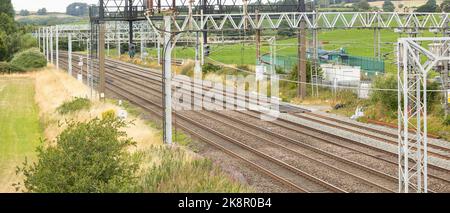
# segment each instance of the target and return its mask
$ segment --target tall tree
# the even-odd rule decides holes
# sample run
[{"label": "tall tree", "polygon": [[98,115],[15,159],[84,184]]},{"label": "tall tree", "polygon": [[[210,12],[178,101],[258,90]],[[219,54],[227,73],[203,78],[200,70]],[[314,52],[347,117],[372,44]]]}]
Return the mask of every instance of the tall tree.
[{"label": "tall tree", "polygon": [[41,8],[43,9],[40,9],[37,11],[37,15],[46,15],[47,13],[47,12],[46,8]]},{"label": "tall tree", "polygon": [[66,8],[66,14],[74,16],[84,16],[88,14],[89,9],[88,5],[89,4],[76,2],[71,4]]},{"label": "tall tree", "polygon": [[30,14],[28,10],[21,10],[19,13],[20,16],[28,16]]},{"label": "tall tree", "polygon": [[360,0],[360,1],[353,4],[353,6],[357,9],[366,11],[370,9],[370,5],[367,0]]},{"label": "tall tree", "polygon": [[0,14],[3,13],[7,14],[9,16],[14,18],[15,14],[15,12],[13,6],[11,2],[11,0],[0,0]]},{"label": "tall tree", "polygon": [[436,0],[428,0],[425,4],[417,8],[416,12],[435,12],[437,11],[437,7]]},{"label": "tall tree", "polygon": [[445,0],[441,3],[440,7],[443,12],[450,12],[450,0]]},{"label": "tall tree", "polygon": [[383,4],[383,11],[386,12],[394,12],[395,8],[394,4],[389,0],[385,0]]}]

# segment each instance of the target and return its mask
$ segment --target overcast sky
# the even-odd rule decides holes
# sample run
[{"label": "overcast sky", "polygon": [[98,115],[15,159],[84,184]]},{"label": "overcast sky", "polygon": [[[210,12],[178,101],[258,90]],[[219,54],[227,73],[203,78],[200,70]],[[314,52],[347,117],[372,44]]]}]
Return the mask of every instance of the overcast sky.
[{"label": "overcast sky", "polygon": [[36,11],[41,8],[46,8],[48,12],[65,12],[68,5],[74,2],[81,2],[91,4],[97,4],[99,0],[12,0],[13,5],[15,10],[18,11],[23,10],[21,9],[26,9],[30,11]]}]

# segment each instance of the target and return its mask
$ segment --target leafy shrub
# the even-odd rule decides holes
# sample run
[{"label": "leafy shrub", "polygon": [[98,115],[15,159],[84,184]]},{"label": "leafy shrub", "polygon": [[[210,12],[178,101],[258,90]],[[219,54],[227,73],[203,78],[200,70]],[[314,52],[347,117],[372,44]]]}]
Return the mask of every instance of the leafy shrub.
[{"label": "leafy shrub", "polygon": [[216,72],[221,70],[221,67],[220,66],[209,63],[205,63],[202,68],[203,73],[205,74],[211,72]]},{"label": "leafy shrub", "polygon": [[78,111],[84,109],[89,109],[91,105],[91,103],[89,99],[76,97],[75,99],[71,101],[67,101],[57,108],[57,111],[61,114],[66,114]]},{"label": "leafy shrub", "polygon": [[450,116],[446,116],[443,120],[442,124],[443,122],[443,125],[448,126],[450,126]]},{"label": "leafy shrub", "polygon": [[[291,71],[289,74],[289,80],[296,81],[297,81],[298,77],[298,73],[297,68],[298,70],[298,66],[297,64],[293,66]],[[307,61],[306,66],[306,72],[307,82],[311,82],[311,69],[314,69],[314,65],[310,62],[312,61]],[[317,73],[319,77],[323,76],[323,72],[320,66],[318,66],[317,69]]]},{"label": "leafy shrub", "polygon": [[19,67],[16,66],[6,62],[0,62],[0,73],[5,73],[20,72],[24,71],[23,68]]},{"label": "leafy shrub", "polygon": [[[371,97],[371,101],[374,103],[380,102],[387,110],[392,111],[396,111],[398,104],[398,95],[396,91],[387,91],[373,90]],[[397,89],[398,85],[397,81],[397,77],[393,75],[388,76],[383,76],[377,77],[374,81],[372,85],[373,88],[392,89]],[[439,101],[439,93],[433,92],[427,92],[427,102],[428,110],[430,110],[434,102]],[[439,90],[439,83],[435,82],[427,82],[427,90]]]},{"label": "leafy shrub", "polygon": [[[385,108],[390,111],[395,111],[397,110],[398,102],[398,96],[397,92],[393,91],[389,91],[373,90],[371,95],[370,98],[373,103],[381,103],[381,105]],[[397,89],[397,80],[396,76],[392,75],[388,75],[390,76],[382,76],[378,77],[373,81],[372,86],[374,88],[393,89]]]},{"label": "leafy shrub", "polygon": [[103,119],[107,119],[106,118],[112,119],[116,118],[116,113],[114,109],[111,109],[103,112],[102,113],[101,115]]},{"label": "leafy shrub", "polygon": [[20,38],[20,50],[25,50],[33,48],[37,48],[38,44],[37,40],[32,34],[28,33],[27,34],[21,35]]},{"label": "leafy shrub", "polygon": [[41,53],[40,53],[38,49],[34,48],[17,53],[16,55],[15,55],[10,63],[14,66],[21,67],[26,70],[45,67],[47,63],[45,56]]},{"label": "leafy shrub", "polygon": [[119,120],[106,118],[108,119],[95,119],[85,123],[81,123],[69,122],[68,128],[61,133],[57,138],[56,145],[45,148],[41,147],[37,149],[37,162],[29,164],[26,160],[22,167],[17,167],[17,174],[24,174],[23,186],[21,183],[15,184],[17,190],[21,189],[25,191],[45,193],[51,192],[56,193],[64,192],[68,193],[79,192],[87,193],[98,192],[123,192],[130,191],[136,180],[134,174],[138,167],[136,162],[132,161],[125,148],[136,143],[127,137],[125,132],[119,130],[127,125],[125,122]]}]

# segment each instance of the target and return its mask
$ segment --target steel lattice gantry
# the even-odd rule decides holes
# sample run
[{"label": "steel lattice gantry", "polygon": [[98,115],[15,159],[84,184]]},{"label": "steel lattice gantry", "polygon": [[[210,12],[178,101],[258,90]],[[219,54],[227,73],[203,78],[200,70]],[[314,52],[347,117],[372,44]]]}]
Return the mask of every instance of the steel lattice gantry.
[{"label": "steel lattice gantry", "polygon": [[[299,28],[300,22],[305,21],[307,29],[348,29],[352,28],[365,29],[371,29],[375,28],[404,30],[409,29],[437,29],[443,30],[448,28],[449,13],[408,13],[386,12],[306,12],[302,13],[298,12],[273,12],[267,13],[263,12],[255,13],[207,14],[176,15],[173,19],[177,21],[174,24],[177,30],[182,31],[187,31],[189,30],[200,31],[205,28],[205,24],[209,26],[208,30],[213,30],[217,31],[226,30],[244,30],[244,26],[248,29],[281,29],[286,28],[295,29]],[[156,20],[155,16],[149,15],[149,20]],[[192,29],[188,28],[192,25]]]},{"label": "steel lattice gantry", "polygon": [[[428,188],[427,183],[427,145],[428,141],[427,134],[427,80],[429,71],[441,63],[448,63],[450,60],[449,52],[450,42],[450,37],[444,37],[440,38],[401,38],[398,43],[398,98],[398,133],[399,173],[399,192],[427,192]],[[434,49],[430,49],[426,44],[434,43]]]}]

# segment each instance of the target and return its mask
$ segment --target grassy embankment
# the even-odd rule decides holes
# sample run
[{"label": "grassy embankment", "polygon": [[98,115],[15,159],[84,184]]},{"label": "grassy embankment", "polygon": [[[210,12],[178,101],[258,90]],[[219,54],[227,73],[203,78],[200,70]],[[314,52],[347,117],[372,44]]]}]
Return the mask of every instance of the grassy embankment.
[{"label": "grassy embankment", "polygon": [[34,100],[35,90],[35,86],[33,77],[20,75],[10,76],[0,75],[0,192],[13,192],[14,188],[11,184],[18,181],[15,173],[16,167],[20,165],[26,157],[32,160],[35,156],[34,152],[39,143],[39,139],[42,135],[42,129],[39,121],[38,108]]},{"label": "grassy embankment", "polygon": [[40,110],[40,117],[44,125],[44,136],[48,140],[47,145],[51,145],[57,135],[66,127],[64,120],[87,121],[96,117],[101,117],[104,112],[113,110],[117,112],[121,107],[125,109],[130,113],[126,121],[134,123],[125,128],[127,135],[137,142],[135,147],[128,149],[140,163],[140,168],[138,174],[139,185],[134,188],[135,192],[243,192],[251,190],[246,186],[242,185],[213,165],[211,161],[203,158],[183,146],[191,142],[190,138],[178,132],[177,137],[179,144],[171,148],[162,145],[162,132],[155,123],[140,119],[141,110],[126,102],[124,106],[120,107],[114,99],[103,102],[93,99],[88,107],[84,107],[80,110],[64,114],[57,112],[63,104],[71,101],[76,97],[89,97],[90,91],[86,86],[64,73],[53,70],[47,70],[36,75],[36,85],[43,85],[37,88],[36,100]]}]

